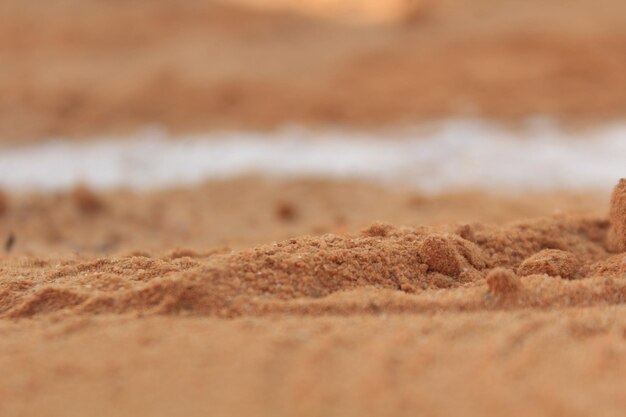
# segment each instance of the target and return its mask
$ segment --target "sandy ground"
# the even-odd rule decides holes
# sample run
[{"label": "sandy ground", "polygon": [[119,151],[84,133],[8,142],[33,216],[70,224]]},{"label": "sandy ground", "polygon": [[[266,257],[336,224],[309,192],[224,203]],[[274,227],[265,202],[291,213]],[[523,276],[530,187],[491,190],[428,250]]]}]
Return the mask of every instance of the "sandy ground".
[{"label": "sandy ground", "polygon": [[240,249],[303,235],[338,234],[356,233],[377,221],[399,226],[442,226],[478,223],[501,224],[521,219],[567,214],[602,216],[608,212],[608,196],[605,192],[591,193],[525,192],[523,196],[515,192],[506,195],[481,191],[446,194],[433,196],[409,190],[355,181],[309,180],[272,180],[255,177],[209,182],[202,186],[150,192],[124,191],[94,192],[82,187],[66,192],[47,194],[5,195],[0,206],[0,229],[5,233],[4,240],[12,232],[17,237],[10,256],[57,254],[119,255],[142,250],[159,254],[174,248],[192,249],[201,251],[225,246]]},{"label": "sandy ground", "polygon": [[[0,191],[0,416],[238,416],[383,416],[387,415],[466,416],[623,416],[626,328],[626,181],[621,182],[612,198],[604,191],[447,190],[431,196],[401,186],[352,180],[267,178],[249,176],[161,190],[93,190],[82,185],[62,192]],[[618,1],[477,1],[389,2],[379,10],[374,2],[303,1],[298,7],[281,0],[211,2],[58,0],[39,2],[0,0],[0,141],[4,147],[57,137],[86,139],[110,133],[128,133],[154,123],[174,132],[210,132],[222,128],[268,130],[294,122],[314,129],[327,126],[373,130],[461,115],[515,123],[534,115],[551,116],[568,124],[595,124],[623,117],[626,106],[626,3]],[[589,170],[589,162],[568,166],[568,170]],[[52,166],[50,176],[65,168]]]},{"label": "sandy ground", "polygon": [[415,415],[450,415],[462,410],[467,415],[519,415],[590,414],[619,415],[623,408],[621,388],[625,331],[622,306],[626,299],[624,256],[608,254],[608,195],[554,193],[501,196],[478,192],[430,197],[415,192],[355,182],[323,181],[283,181],[243,178],[191,188],[148,193],[123,191],[97,193],[84,188],[52,195],[3,195],[0,230],[8,231],[0,265],[1,415],[217,415]]},{"label": "sandy ground", "polygon": [[3,400],[0,410],[6,415],[93,416],[177,415],[344,416],[416,415],[443,416],[462,413],[469,416],[586,415],[620,416],[624,407],[623,384],[626,324],[623,307],[595,307],[534,312],[524,311],[421,315],[372,314],[348,317],[302,317],[243,318],[230,321],[207,318],[147,317],[140,320],[131,316],[45,318],[19,323],[1,322],[0,362],[4,376],[0,382]]},{"label": "sandy ground", "polygon": [[617,0],[586,0],[568,4],[558,0],[509,1],[485,0],[466,2],[451,0],[432,2],[422,13],[407,21],[400,19],[382,24],[350,25],[343,19],[326,19],[308,12],[314,2],[303,2],[301,7],[258,9],[246,7],[247,1],[218,3],[206,0],[184,2],[141,0],[123,3],[93,0],[54,0],[35,5],[31,2],[5,0],[0,3],[0,140],[17,142],[55,135],[85,136],[110,132],[129,132],[153,122],[173,131],[200,131],[219,128],[270,129],[290,122],[312,126],[340,124],[367,128],[408,123],[458,115],[516,121],[535,115],[553,116],[576,124],[623,117],[626,106],[626,31],[624,2]]}]

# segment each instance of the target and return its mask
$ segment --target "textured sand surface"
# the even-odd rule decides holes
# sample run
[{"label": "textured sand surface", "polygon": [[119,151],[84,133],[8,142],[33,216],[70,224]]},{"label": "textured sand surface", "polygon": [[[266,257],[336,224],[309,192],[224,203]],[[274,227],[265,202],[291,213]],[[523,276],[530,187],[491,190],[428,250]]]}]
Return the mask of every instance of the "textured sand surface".
[{"label": "textured sand surface", "polygon": [[[626,115],[626,2],[615,0],[340,1],[174,0],[52,0],[43,2],[0,0],[0,163],[0,294],[0,416],[457,416],[622,416],[626,407],[626,189],[621,131],[595,142],[557,131],[558,146],[537,137],[511,141],[462,128],[435,145],[396,146],[387,161],[379,132],[462,115],[515,124],[535,115],[551,117],[567,126],[618,120]],[[347,159],[319,152],[317,160],[334,160],[325,172],[346,168],[345,161],[385,160],[366,165],[361,180],[272,178],[253,175],[205,182],[167,182],[155,172],[145,176],[160,190],[135,189],[122,164],[141,172],[141,159],[115,159],[107,146],[87,149],[84,154],[48,139],[125,136],[154,123],[182,139],[188,131],[211,137],[223,129],[257,135],[266,155],[282,143],[271,132],[293,123],[326,133],[328,128],[368,132],[361,146],[325,148]],[[229,160],[224,153],[193,153],[201,163],[222,162],[236,176],[253,146],[234,136]],[[172,148],[152,154],[139,148],[151,168],[172,160],[196,181],[205,178],[184,152],[177,162]],[[304,167],[286,147],[277,159],[262,159],[270,168]],[[404,181],[365,182],[399,168],[398,160],[408,166]],[[437,196],[401,187],[437,180]],[[295,152],[313,162],[324,140],[314,136],[315,146]],[[100,181],[129,189],[93,189]],[[94,176],[80,186],[81,166]],[[48,192],[34,191],[32,177]],[[453,190],[455,184],[479,188]]]},{"label": "textured sand surface", "polygon": [[278,313],[291,314],[352,314],[384,311],[414,313],[450,311],[471,311],[503,307],[531,307],[544,308],[620,304],[626,299],[626,284],[622,279],[626,269],[625,255],[608,253],[605,247],[607,222],[600,219],[559,217],[550,219],[522,222],[502,227],[460,226],[453,232],[422,227],[396,229],[389,225],[374,224],[357,235],[301,237],[240,251],[220,250],[203,254],[192,250],[176,250],[159,258],[141,252],[119,257],[19,258],[3,261],[2,302],[0,309],[3,317],[20,318],[63,311],[90,314],[128,313],[185,314],[230,317]]},{"label": "textured sand surface", "polygon": [[[626,300],[625,255],[607,252],[609,237],[620,233],[619,216],[608,222],[608,196],[559,194],[506,197],[472,193],[427,197],[411,192],[352,182],[322,181],[281,182],[247,178],[174,191],[96,193],[85,188],[53,195],[5,195],[0,227],[15,237],[0,257],[0,372],[1,412],[5,415],[238,415],[451,415],[463,410],[464,415],[620,415],[623,408],[623,352],[626,329],[622,305]],[[612,198],[621,207],[621,193]]]},{"label": "textured sand surface", "polygon": [[623,394],[623,377],[626,367],[624,306],[538,311],[511,311],[417,315],[372,314],[346,317],[297,317],[245,318],[226,321],[212,318],[148,317],[119,316],[44,318],[21,322],[0,322],[0,357],[2,402],[0,408],[5,415],[92,416],[180,415],[337,416],[425,415],[514,416],[594,415],[621,416],[626,405]]},{"label": "textured sand surface", "polygon": [[[336,19],[319,19],[293,9],[273,12],[243,6],[241,2],[142,0],[124,3],[99,0],[53,0],[34,5],[31,1],[0,1],[0,140],[12,142],[54,135],[84,135],[131,131],[153,122],[175,131],[195,131],[219,128],[271,128],[293,122],[313,126],[338,124],[365,127],[407,123],[457,115],[485,117],[516,121],[535,115],[553,116],[576,123],[625,117],[626,101],[626,6],[622,0],[587,0],[565,3],[559,0],[508,1],[488,0],[465,2],[450,0],[432,2],[426,13],[406,24],[353,26]],[[304,2],[303,12],[313,3]]]}]

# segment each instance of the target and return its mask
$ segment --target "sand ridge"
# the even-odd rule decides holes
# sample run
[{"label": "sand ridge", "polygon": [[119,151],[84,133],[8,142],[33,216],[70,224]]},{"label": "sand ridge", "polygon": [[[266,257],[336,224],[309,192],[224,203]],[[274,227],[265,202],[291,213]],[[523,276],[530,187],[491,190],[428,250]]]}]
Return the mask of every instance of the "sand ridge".
[{"label": "sand ridge", "polygon": [[[368,312],[371,305],[384,305],[383,311],[408,311],[492,308],[490,293],[498,298],[499,288],[518,287],[516,301],[520,306],[585,305],[622,302],[621,285],[611,281],[623,274],[624,259],[608,252],[615,228],[620,226],[619,199],[613,198],[611,220],[588,215],[554,214],[548,196],[535,196],[545,207],[533,203],[526,215],[551,215],[534,220],[511,222],[525,212],[514,197],[516,211],[511,211],[505,199],[476,194],[427,197],[411,191],[392,190],[356,182],[301,181],[277,182],[254,178],[244,178],[187,189],[147,194],[122,191],[100,193],[80,185],[69,192],[52,195],[5,195],[6,208],[0,219],[7,236],[2,265],[2,316],[17,318],[56,313],[99,314],[148,313],[206,315],[224,317],[266,314],[272,312]],[[181,229],[180,240],[187,246],[175,249],[174,226],[168,219],[178,220],[187,212],[194,229]],[[474,222],[445,224],[445,219],[471,215],[468,197],[475,199]],[[266,217],[242,224],[248,207],[258,217],[261,201],[268,203]],[[581,200],[574,196],[553,197],[557,206],[575,208]],[[400,226],[368,220],[379,216],[395,222],[415,222],[421,215],[422,225]],[[534,295],[531,288],[538,282],[543,291]],[[598,201],[587,198],[583,199],[597,210]],[[225,227],[220,239],[216,225]],[[234,246],[224,245],[226,236]],[[217,223],[200,221],[215,218]],[[491,205],[496,211],[484,210]]]},{"label": "sand ridge", "polygon": [[[202,254],[191,251],[175,251],[164,257],[137,256],[83,260],[72,259],[51,261],[28,258],[3,264],[1,313],[6,317],[27,317],[58,312],[94,314],[117,313],[198,314],[230,317],[292,311],[308,312],[342,311],[342,297],[363,294],[365,300],[381,298],[373,289],[382,290],[383,304],[373,301],[348,303],[347,312],[368,311],[373,303],[375,312],[492,308],[492,298],[485,298],[485,276],[491,294],[498,296],[500,285],[494,284],[493,274],[503,268],[514,270],[523,278],[515,302],[517,306],[547,307],[623,303],[626,285],[617,280],[626,272],[623,254],[611,258],[604,246],[609,223],[600,219],[562,217],[519,223],[501,227],[463,227],[456,233],[438,233],[428,228],[396,228],[378,223],[358,235],[302,237],[242,251]],[[546,250],[574,257],[581,264],[563,266],[563,258],[545,255]],[[428,292],[434,289],[449,289],[442,292]],[[416,296],[401,296],[393,291]],[[529,261],[536,267],[528,268]]]},{"label": "sand ridge", "polygon": [[616,252],[622,252],[626,251],[626,179],[622,179],[615,188],[612,196],[611,203],[610,218],[611,216],[611,226],[608,238],[608,246],[611,251]]}]

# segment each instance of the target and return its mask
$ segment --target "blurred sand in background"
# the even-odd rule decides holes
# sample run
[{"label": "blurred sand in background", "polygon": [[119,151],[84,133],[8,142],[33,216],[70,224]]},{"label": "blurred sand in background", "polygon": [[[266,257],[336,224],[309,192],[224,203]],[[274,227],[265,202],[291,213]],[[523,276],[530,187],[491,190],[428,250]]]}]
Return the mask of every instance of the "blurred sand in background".
[{"label": "blurred sand in background", "polygon": [[444,0],[430,3],[401,1],[340,2],[192,1],[185,2],[136,0],[129,2],[95,0],[7,1],[0,2],[0,140],[13,143],[53,136],[85,137],[105,133],[132,133],[148,124],[157,124],[177,133],[218,129],[271,129],[291,123],[309,126],[342,126],[364,128],[410,124],[453,116],[478,117],[514,122],[536,115],[550,116],[571,124],[587,124],[623,117],[626,104],[626,4],[618,0],[549,1]]},{"label": "blurred sand in background", "polygon": [[345,1],[329,0],[307,0],[295,2],[287,0],[229,0],[234,3],[261,10],[278,11],[289,11],[305,15],[336,20],[347,23],[366,24],[387,24],[408,23],[428,14],[433,2],[429,0],[390,0],[386,1],[376,0],[349,0]]}]

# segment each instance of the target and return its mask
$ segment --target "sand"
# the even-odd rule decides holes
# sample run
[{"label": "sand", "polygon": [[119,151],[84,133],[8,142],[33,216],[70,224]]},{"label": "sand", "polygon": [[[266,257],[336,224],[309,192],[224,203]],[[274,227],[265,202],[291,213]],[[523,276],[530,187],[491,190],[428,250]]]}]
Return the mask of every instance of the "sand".
[{"label": "sand", "polygon": [[[159,256],[137,251],[123,256],[89,256],[85,254],[53,258],[8,256],[3,263],[3,296],[0,311],[5,317],[21,318],[64,311],[77,314],[150,313],[205,315],[223,317],[255,316],[273,313],[320,314],[327,312],[342,314],[366,313],[371,310],[416,312],[500,308],[499,299],[485,298],[485,279],[496,267],[516,271],[521,280],[518,293],[511,301],[516,306],[551,307],[622,303],[626,287],[620,280],[626,268],[623,254],[611,255],[606,247],[609,222],[602,218],[561,216],[499,226],[461,225],[453,229],[421,226],[397,228],[388,224],[376,223],[358,233],[328,233],[316,236],[303,236],[241,250],[223,248],[202,252],[191,249],[178,249]],[[80,189],[73,197],[85,213],[94,213],[93,198]],[[292,212],[287,217],[281,205],[276,215],[283,221],[294,221]],[[493,288],[501,288],[493,282],[501,279],[492,277],[488,280]]]},{"label": "sand", "polygon": [[373,314],[343,317],[300,317],[244,318],[227,321],[211,318],[182,318],[170,316],[134,317],[75,317],[60,319],[44,318],[15,323],[1,322],[0,363],[4,373],[0,385],[5,400],[1,406],[4,414],[63,416],[203,415],[316,416],[432,415],[439,416],[462,413],[469,416],[584,415],[621,416],[623,411],[624,337],[624,307],[592,307],[574,310],[450,313],[427,315]]},{"label": "sand", "polygon": [[292,123],[315,127],[339,124],[361,128],[392,126],[455,116],[482,117],[514,123],[536,115],[551,116],[575,125],[625,117],[626,103],[626,9],[622,0],[585,0],[566,5],[560,0],[507,1],[487,0],[464,2],[449,0],[433,2],[423,17],[407,23],[352,25],[340,19],[326,19],[306,12],[314,2],[272,11],[245,6],[246,1],[217,3],[210,0],[184,2],[142,0],[122,3],[97,0],[51,0],[33,7],[28,2],[8,1],[0,2],[0,141],[21,142],[53,136],[89,137],[95,134],[133,132],[152,122],[174,132],[193,132],[220,129],[271,129]]},{"label": "sand", "polygon": [[559,194],[527,195],[527,206],[517,197],[494,196],[480,192],[429,197],[410,191],[355,182],[321,181],[284,181],[244,178],[185,189],[154,192],[96,192],[83,186],[59,195],[5,195],[6,209],[0,217],[0,230],[11,230],[16,241],[0,255],[1,411],[4,415],[199,415],[415,415],[449,415],[462,411],[467,415],[550,415],[562,413],[620,415],[624,335],[623,304],[626,300],[624,253],[609,252],[615,229],[621,225],[618,197],[609,211],[608,196]]},{"label": "sand", "polygon": [[609,249],[614,252],[622,252],[626,251],[626,180],[622,179],[616,187],[612,195],[610,216],[614,220],[609,231],[609,235],[607,239],[607,245]]},{"label": "sand", "polygon": [[[575,142],[563,129],[557,139],[574,147],[571,153],[530,139],[511,142],[486,137],[489,158],[473,160],[475,165],[491,164],[492,170],[473,171],[450,156],[463,154],[449,141],[437,166],[404,173],[423,182],[460,176],[478,187],[452,188],[462,182],[439,182],[435,195],[409,187],[411,182],[329,177],[312,179],[252,175],[174,183],[147,190],[125,178],[100,189],[96,180],[81,184],[63,159],[44,164],[29,153],[73,155],[65,142],[50,145],[51,138],[89,142],[94,138],[128,137],[154,123],[183,145],[187,133],[200,132],[206,140],[223,130],[248,131],[270,144],[285,125],[294,124],[316,131],[365,131],[361,144],[375,154],[389,136],[375,132],[460,116],[479,117],[514,129],[535,115],[551,118],[569,129],[619,120],[626,110],[626,2],[615,0],[458,1],[394,2],[246,0],[174,2],[170,0],[53,0],[44,2],[0,1],[0,152],[5,155],[0,208],[0,416],[417,416],[622,416],[625,408],[626,336],[626,192],[618,147],[596,147],[588,135]],[[38,190],[19,182],[35,171],[55,185]],[[101,179],[115,172],[78,156]],[[452,137],[480,142],[462,131]],[[603,138],[617,144],[620,134]]]},{"label": "sand", "polygon": [[283,180],[250,176],[226,180],[208,182],[204,185],[156,191],[94,191],[81,185],[66,192],[44,193],[4,193],[4,212],[0,217],[0,240],[13,231],[17,241],[10,255],[82,254],[99,255],[119,255],[134,251],[161,253],[178,247],[201,251],[219,247],[242,249],[304,235],[339,234],[356,233],[376,222],[409,227],[427,226],[442,227],[476,223],[499,224],[523,219],[565,214],[601,216],[606,214],[610,196],[604,192],[524,192],[522,199],[517,191],[508,194],[478,190],[431,195],[404,188],[359,181],[320,179]]}]

